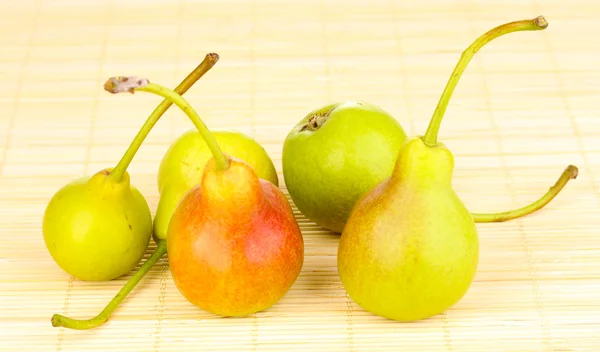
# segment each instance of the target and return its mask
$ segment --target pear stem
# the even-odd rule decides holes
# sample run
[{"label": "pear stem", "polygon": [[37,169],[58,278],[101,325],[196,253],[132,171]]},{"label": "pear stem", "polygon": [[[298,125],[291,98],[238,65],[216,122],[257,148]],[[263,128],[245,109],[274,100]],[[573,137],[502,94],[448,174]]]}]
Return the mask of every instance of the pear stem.
[{"label": "pear stem", "polygon": [[187,115],[203,137],[216,162],[217,169],[224,170],[228,169],[230,164],[229,160],[224,154],[220,148],[214,137],[203,122],[198,114],[190,104],[182,96],[170,89],[155,83],[151,83],[148,79],[131,76],[127,77],[124,76],[110,77],[104,85],[105,90],[113,94],[127,92],[133,93],[136,91],[143,91],[152,93],[163,97],[171,101],[181,109]]},{"label": "pear stem", "polygon": [[139,282],[156,262],[167,252],[166,240],[158,240],[157,247],[154,252],[142,266],[138,272],[136,272],[114,297],[109,303],[96,317],[86,320],[81,320],[69,318],[59,314],[53,315],[51,322],[54,327],[64,327],[79,330],[85,330],[97,327],[105,323],[120,304]]},{"label": "pear stem", "polygon": [[475,222],[478,223],[503,222],[525,216],[534,212],[542,208],[547,204],[565,187],[569,180],[577,178],[578,172],[578,168],[573,165],[569,165],[563,172],[560,177],[552,187],[540,198],[534,202],[524,207],[510,211],[495,213],[487,213],[485,214],[473,213],[472,216]]},{"label": "pear stem", "polygon": [[423,139],[425,144],[431,146],[435,146],[437,142],[437,138],[441,122],[446,110],[448,103],[459,80],[466,67],[474,55],[486,44],[496,38],[506,34],[519,31],[540,30],[547,28],[548,23],[542,15],[533,19],[516,21],[504,24],[496,27],[483,34],[472,43],[462,54],[460,59],[450,77],[438,103]]},{"label": "pear stem", "polygon": [[[170,107],[173,103],[169,99],[164,99],[155,109],[145,122],[124,154],[109,176],[114,181],[119,182],[145,139],[159,119]],[[182,95],[213,67],[219,59],[219,55],[215,53],[208,53],[203,60],[175,89],[178,94]]]}]

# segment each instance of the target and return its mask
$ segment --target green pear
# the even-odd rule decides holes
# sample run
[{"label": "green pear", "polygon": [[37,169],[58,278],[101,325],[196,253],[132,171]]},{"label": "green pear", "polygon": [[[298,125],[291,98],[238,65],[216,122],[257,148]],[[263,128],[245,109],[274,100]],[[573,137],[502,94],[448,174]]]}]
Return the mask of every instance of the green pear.
[{"label": "green pear", "polygon": [[542,16],[532,20],[517,21],[494,28],[480,37],[464,52],[441,97],[425,135],[409,139],[402,147],[391,175],[361,197],[353,208],[340,238],[338,249],[338,271],[341,281],[349,296],[362,308],[376,315],[395,320],[408,321],[423,319],[442,313],[460,301],[467,292],[476,274],[479,258],[479,243],[477,230],[474,219],[453,189],[452,180],[454,168],[454,158],[450,150],[436,139],[447,104],[460,76],[471,58],[484,44],[501,35],[522,30],[538,30],[546,28],[547,23]]},{"label": "green pear", "polygon": [[299,210],[309,219],[325,229],[339,233],[341,232],[353,206],[361,195],[371,189],[391,174],[400,148],[406,138],[406,133],[398,121],[385,111],[370,103],[354,101],[346,101],[328,105],[312,111],[294,126],[285,139],[282,154],[282,163],[284,180],[290,196]]},{"label": "green pear", "polygon": [[[198,130],[190,130],[185,132],[172,143],[161,161],[158,173],[158,184],[160,195],[153,226],[155,238],[162,239],[166,238],[169,222],[179,202],[188,191],[200,183],[205,165],[212,155],[210,150]],[[278,176],[273,162],[263,147],[253,139],[238,131],[222,129],[213,129],[212,134],[224,153],[244,161],[251,166],[259,178],[266,180],[278,186]]]}]

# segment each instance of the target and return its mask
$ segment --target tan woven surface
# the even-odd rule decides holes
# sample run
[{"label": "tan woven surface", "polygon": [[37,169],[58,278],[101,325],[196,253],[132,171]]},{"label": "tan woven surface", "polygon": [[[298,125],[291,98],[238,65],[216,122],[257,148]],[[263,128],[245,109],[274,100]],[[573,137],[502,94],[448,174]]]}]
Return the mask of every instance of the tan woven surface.
[{"label": "tan woven surface", "polygon": [[[13,351],[271,351],[600,351],[600,144],[600,40],[595,39],[600,27],[598,1],[461,1],[427,0],[411,2],[338,0],[318,1],[40,1],[2,1],[0,27],[0,318],[0,350]],[[551,24],[546,31],[512,34],[490,44],[471,62],[452,99],[439,136],[456,155],[455,188],[472,212],[503,210],[520,206],[542,195],[568,163],[578,165],[580,173],[549,206],[527,218],[500,224],[479,224],[481,259],[477,278],[463,300],[447,313],[416,323],[396,323],[367,314],[347,297],[337,277],[335,256],[338,237],[322,230],[297,213],[305,237],[306,257],[302,273],[290,292],[274,308],[247,318],[221,319],[193,307],[176,291],[164,259],[144,279],[106,324],[88,332],[51,327],[50,318],[54,312],[80,318],[93,316],[103,308],[129,276],[111,282],[86,283],[71,279],[52,262],[42,240],[41,221],[46,202],[58,188],[74,178],[114,165],[160,98],[147,94],[112,96],[101,89],[109,75],[142,75],[172,88],[212,50],[222,57],[216,66],[186,94],[210,127],[233,127],[257,139],[273,158],[281,179],[281,145],[289,129],[312,108],[337,100],[360,99],[376,103],[396,116],[410,134],[423,133],[448,77],[462,51],[478,35],[503,22],[544,14]],[[144,193],[154,213],[158,199],[156,182],[157,164],[171,141],[193,125],[174,107],[157,124],[129,168],[133,183]]]}]

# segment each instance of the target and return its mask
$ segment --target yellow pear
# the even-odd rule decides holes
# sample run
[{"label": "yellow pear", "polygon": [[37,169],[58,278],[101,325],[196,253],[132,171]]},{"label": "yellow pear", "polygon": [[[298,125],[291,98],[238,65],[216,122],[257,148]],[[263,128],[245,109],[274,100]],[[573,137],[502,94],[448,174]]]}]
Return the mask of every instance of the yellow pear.
[{"label": "yellow pear", "polygon": [[342,283],[351,298],[360,306],[371,313],[394,320],[409,321],[427,318],[445,311],[457,303],[467,292],[475,276],[479,258],[479,241],[474,219],[456,193],[452,185],[454,159],[450,150],[442,143],[437,141],[438,131],[448,102],[461,74],[472,57],[483,45],[499,36],[516,31],[545,29],[548,23],[542,16],[534,19],[512,22],[497,27],[480,36],[462,55],[441,97],[425,135],[411,138],[401,147],[392,175],[361,197],[353,208],[341,235],[338,250],[338,272]]}]

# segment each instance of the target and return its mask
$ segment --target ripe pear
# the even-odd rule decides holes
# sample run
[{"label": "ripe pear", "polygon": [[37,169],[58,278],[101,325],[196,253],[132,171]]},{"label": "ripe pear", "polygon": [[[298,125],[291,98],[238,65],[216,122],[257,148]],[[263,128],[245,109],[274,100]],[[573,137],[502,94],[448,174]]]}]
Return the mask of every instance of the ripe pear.
[{"label": "ripe pear", "polygon": [[[189,190],[200,182],[205,164],[211,156],[211,152],[208,148],[201,134],[196,130],[190,130],[185,132],[172,143],[161,161],[158,174],[158,184],[160,195],[158,204],[154,219],[154,233],[155,239],[166,239],[168,224],[178,203]],[[220,129],[213,129],[212,134],[224,153],[244,161],[254,169],[258,177],[268,181],[278,186],[278,176],[273,162],[263,147],[253,139],[239,131]]]},{"label": "ripe pear", "polygon": [[167,237],[167,247],[171,273],[176,287],[188,301],[206,311],[223,316],[243,316],[270,308],[284,296],[298,277],[303,264],[304,247],[301,233],[289,203],[279,188],[270,182],[259,178],[248,164],[236,158],[230,158],[227,169],[220,169],[212,157],[205,167],[200,185],[189,191],[177,206],[169,225]]},{"label": "ripe pear", "polygon": [[142,258],[149,243],[152,231],[152,221],[149,207],[145,199],[138,189],[130,185],[130,175],[126,171],[120,180],[115,180],[109,176],[112,169],[104,169],[92,175],[77,179],[60,188],[49,201],[43,216],[43,235],[46,246],[54,261],[67,273],[78,279],[88,281],[105,281],[114,279],[126,274],[134,268]]},{"label": "ripe pear", "polygon": [[421,138],[411,138],[400,152],[393,175],[361,198],[353,210],[340,239],[338,251],[339,274],[348,293],[359,305],[376,314],[397,320],[416,320],[440,313],[464,295],[469,287],[477,269],[479,244],[476,227],[472,217],[451,186],[454,161],[451,153],[440,142],[434,147],[427,146]]},{"label": "ripe pear", "polygon": [[341,232],[352,208],[360,196],[391,175],[399,151],[407,136],[399,122],[386,111],[370,103],[355,101],[346,101],[324,106],[310,112],[294,126],[285,139],[282,154],[282,163],[284,180],[290,196],[302,214],[323,228],[337,233]]},{"label": "ripe pear", "polygon": [[466,294],[476,274],[479,257],[479,243],[477,230],[474,219],[456,193],[452,185],[454,159],[450,150],[442,143],[437,141],[438,132],[447,104],[460,76],[474,53],[491,40],[504,34],[525,30],[541,30],[548,26],[543,16],[532,20],[517,21],[496,27],[478,38],[462,55],[441,97],[425,135],[411,138],[403,145],[397,159],[391,176],[363,195],[353,208],[340,238],[338,250],[338,272],[342,283],[351,298],[360,306],[371,313],[394,320],[409,321],[423,319],[442,313],[457,303]]}]

